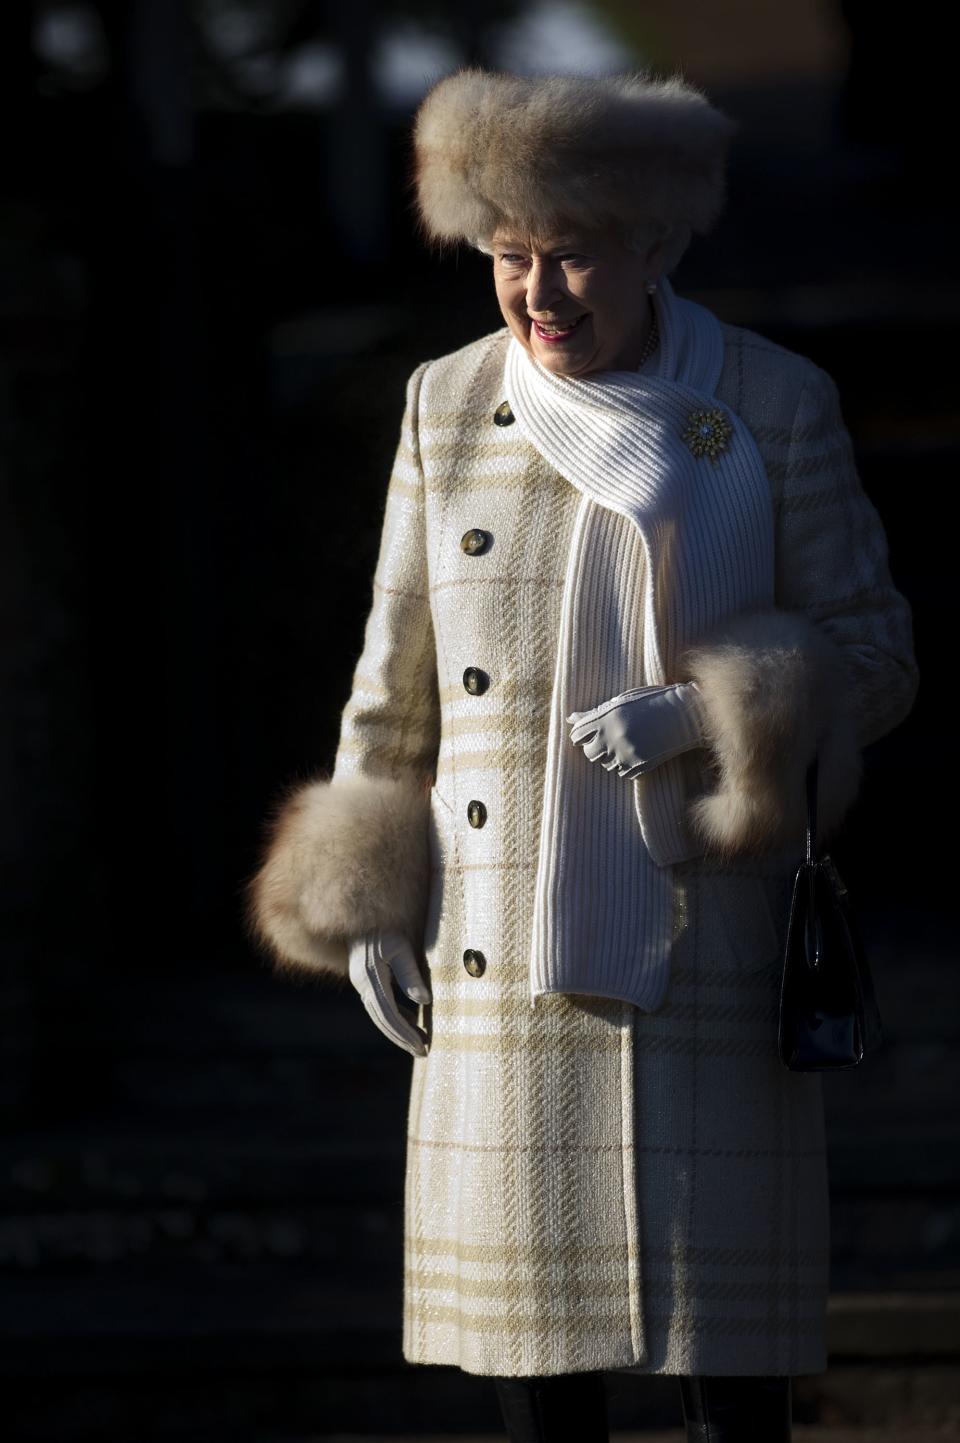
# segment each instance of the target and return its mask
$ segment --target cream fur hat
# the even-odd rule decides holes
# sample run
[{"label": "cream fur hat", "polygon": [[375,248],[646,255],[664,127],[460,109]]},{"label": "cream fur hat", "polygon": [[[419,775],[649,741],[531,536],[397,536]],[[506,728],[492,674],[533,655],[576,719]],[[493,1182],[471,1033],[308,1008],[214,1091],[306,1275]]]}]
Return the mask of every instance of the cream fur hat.
[{"label": "cream fur hat", "polygon": [[595,78],[572,76],[525,77],[465,68],[435,84],[420,105],[414,125],[415,187],[422,226],[433,241],[484,242],[504,223],[520,232],[518,239],[569,226],[590,229],[611,226],[679,239],[681,252],[692,233],[707,231],[718,215],[724,199],[724,165],[728,143],[738,125],[678,76],[658,81],[643,73]]}]

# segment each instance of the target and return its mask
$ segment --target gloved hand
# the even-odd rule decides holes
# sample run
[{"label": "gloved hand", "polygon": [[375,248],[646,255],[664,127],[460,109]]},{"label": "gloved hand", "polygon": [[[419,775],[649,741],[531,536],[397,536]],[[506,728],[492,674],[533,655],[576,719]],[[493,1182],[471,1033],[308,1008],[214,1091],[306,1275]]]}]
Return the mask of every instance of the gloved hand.
[{"label": "gloved hand", "polygon": [[609,699],[591,710],[571,713],[565,720],[574,723],[570,735],[571,743],[582,744],[588,760],[597,761],[607,770],[629,779],[639,776],[679,753],[706,744],[702,731],[704,715],[699,689],[695,681],[634,688]]},{"label": "gloved hand", "polygon": [[351,943],[349,954],[349,976],[373,1022],[386,1037],[415,1056],[425,1056],[427,1052],[425,1034],[404,1017],[393,990],[393,978],[410,1000],[425,1005],[433,999],[421,974],[412,945],[403,933],[393,930],[369,931]]}]

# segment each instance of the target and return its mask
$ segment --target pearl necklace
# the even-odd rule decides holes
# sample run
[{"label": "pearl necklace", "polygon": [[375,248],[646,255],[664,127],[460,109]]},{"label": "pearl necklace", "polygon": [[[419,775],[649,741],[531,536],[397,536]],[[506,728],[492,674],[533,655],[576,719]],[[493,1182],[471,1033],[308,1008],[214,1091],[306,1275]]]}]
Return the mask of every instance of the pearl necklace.
[{"label": "pearl necklace", "polygon": [[659,341],[659,333],[656,313],[653,311],[651,327],[646,340],[639,360],[637,364],[637,370],[646,362],[653,353],[657,346]]}]

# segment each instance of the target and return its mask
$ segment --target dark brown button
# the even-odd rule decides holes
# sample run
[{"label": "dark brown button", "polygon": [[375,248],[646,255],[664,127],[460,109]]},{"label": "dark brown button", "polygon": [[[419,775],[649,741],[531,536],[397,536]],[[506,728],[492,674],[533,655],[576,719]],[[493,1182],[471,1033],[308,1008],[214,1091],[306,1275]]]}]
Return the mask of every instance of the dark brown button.
[{"label": "dark brown button", "polygon": [[468,974],[474,977],[482,976],[486,968],[486,960],[482,952],[475,949],[466,949],[463,954],[463,962]]},{"label": "dark brown button", "polygon": [[493,419],[495,424],[502,427],[514,424],[515,418],[508,401],[503,401],[495,410]]},{"label": "dark brown button", "polygon": [[470,825],[475,828],[479,828],[483,826],[487,818],[487,810],[483,802],[478,800],[472,800],[468,803],[467,814]]},{"label": "dark brown button", "polygon": [[467,667],[463,674],[463,683],[465,688],[470,694],[479,695],[486,691],[489,685],[489,677],[482,671],[475,667]]},{"label": "dark brown button", "polygon": [[462,550],[469,555],[475,555],[483,552],[489,539],[489,534],[480,528],[472,528],[464,533],[460,543]]}]

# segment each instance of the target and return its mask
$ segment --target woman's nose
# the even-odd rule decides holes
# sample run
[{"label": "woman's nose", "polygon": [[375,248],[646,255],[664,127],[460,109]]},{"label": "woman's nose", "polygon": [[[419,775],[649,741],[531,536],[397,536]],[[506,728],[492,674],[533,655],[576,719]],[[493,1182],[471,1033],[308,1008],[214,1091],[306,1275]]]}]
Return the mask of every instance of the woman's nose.
[{"label": "woman's nose", "polygon": [[532,262],[527,276],[526,301],[528,312],[534,315],[550,309],[552,304],[561,294],[554,268]]}]

